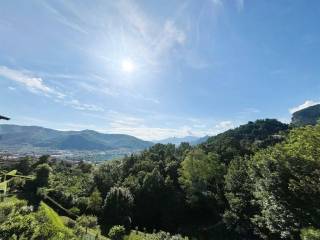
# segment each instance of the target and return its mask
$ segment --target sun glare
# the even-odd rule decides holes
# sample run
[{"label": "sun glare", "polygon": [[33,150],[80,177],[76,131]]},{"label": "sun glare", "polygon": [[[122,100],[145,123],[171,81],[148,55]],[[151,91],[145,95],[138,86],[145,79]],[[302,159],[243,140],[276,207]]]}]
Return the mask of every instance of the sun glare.
[{"label": "sun glare", "polygon": [[121,67],[122,71],[127,73],[131,73],[135,70],[135,66],[131,59],[124,59],[121,63]]}]

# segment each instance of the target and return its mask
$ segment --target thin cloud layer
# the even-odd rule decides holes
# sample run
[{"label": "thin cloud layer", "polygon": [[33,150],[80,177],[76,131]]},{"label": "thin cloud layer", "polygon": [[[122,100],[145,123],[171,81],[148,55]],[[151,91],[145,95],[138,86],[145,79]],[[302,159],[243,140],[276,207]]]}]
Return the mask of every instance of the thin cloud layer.
[{"label": "thin cloud layer", "polygon": [[[56,90],[53,88],[47,85],[41,77],[35,77],[35,74],[30,73],[30,71],[21,71],[14,69],[9,68],[5,66],[0,66],[0,76],[1,76],[7,79],[15,82],[26,88],[26,89],[32,93],[38,94],[42,95],[46,97],[53,98],[55,102],[61,103],[66,106],[69,106],[75,109],[80,110],[95,111],[100,112],[104,109],[95,105],[91,104],[82,103],[78,100],[66,95],[66,94]],[[10,87],[8,89],[12,90],[16,88]]]},{"label": "thin cloud layer", "polygon": [[48,86],[44,83],[42,78],[32,76],[29,74],[22,71],[11,69],[5,66],[0,66],[0,76],[4,77],[10,80],[14,81],[23,85],[24,86],[30,91],[34,93],[41,93],[45,95],[51,95],[55,96],[59,98],[63,98],[66,96],[65,95],[59,92]]},{"label": "thin cloud layer", "polygon": [[302,104],[300,105],[289,109],[289,111],[292,115],[295,112],[299,111],[308,107],[313,106],[319,104],[320,104],[320,102],[315,101],[311,100],[307,100]]}]

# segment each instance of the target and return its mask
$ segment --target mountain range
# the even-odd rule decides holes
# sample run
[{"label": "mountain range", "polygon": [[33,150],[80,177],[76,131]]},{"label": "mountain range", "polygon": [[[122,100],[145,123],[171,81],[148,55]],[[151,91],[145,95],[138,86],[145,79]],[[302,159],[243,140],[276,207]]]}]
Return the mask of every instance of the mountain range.
[{"label": "mountain range", "polygon": [[[129,135],[121,134],[106,134],[97,132],[92,130],[74,131],[62,131],[36,126],[24,126],[4,124],[0,124],[0,149],[13,148],[35,148],[55,150],[61,150],[94,151],[96,150],[101,151],[118,150],[125,149],[131,151],[136,151],[145,149],[156,143],[160,143],[164,144],[171,143],[177,145],[183,142],[187,142],[193,145],[200,144],[208,140],[209,136],[200,137],[188,136],[180,138],[174,137],[152,142],[143,140]],[[315,125],[320,118],[320,104],[317,104],[293,113],[292,118],[292,125],[296,126]]]},{"label": "mountain range", "polygon": [[30,147],[61,150],[76,150],[80,151],[107,150],[123,149],[134,150],[139,150],[147,148],[154,144],[151,142],[145,141],[129,135],[121,134],[105,134],[90,130],[76,131],[61,131],[35,126],[24,126],[1,124],[0,127],[0,148],[13,147]]}]

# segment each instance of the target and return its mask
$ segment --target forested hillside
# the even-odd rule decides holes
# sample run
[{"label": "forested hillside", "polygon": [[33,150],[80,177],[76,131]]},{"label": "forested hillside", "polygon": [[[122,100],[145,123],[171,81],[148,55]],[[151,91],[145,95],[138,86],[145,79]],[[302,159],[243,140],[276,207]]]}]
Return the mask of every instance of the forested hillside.
[{"label": "forested hillside", "polygon": [[75,164],[54,160],[47,156],[38,159],[26,158],[8,169],[1,169],[5,172],[15,168],[21,174],[35,177],[31,180],[18,178],[10,183],[15,199],[6,197],[0,205],[0,239],[90,239],[108,237],[115,240],[126,239],[132,240],[153,239],[159,240],[176,239],[320,239],[320,233],[320,137],[320,125],[292,128],[276,120],[266,119],[249,123],[210,138],[206,142],[196,146],[184,142],[180,146],[157,144],[142,152],[98,165],[82,162]]},{"label": "forested hillside", "polygon": [[5,148],[9,147],[11,148],[15,147],[18,149],[24,147],[51,149],[64,150],[81,150],[85,151],[100,150],[128,149],[135,150],[141,150],[151,146],[153,142],[144,141],[135,137],[123,134],[105,134],[90,130],[76,131],[61,131],[35,126],[25,126],[1,124],[0,127],[0,147]]}]

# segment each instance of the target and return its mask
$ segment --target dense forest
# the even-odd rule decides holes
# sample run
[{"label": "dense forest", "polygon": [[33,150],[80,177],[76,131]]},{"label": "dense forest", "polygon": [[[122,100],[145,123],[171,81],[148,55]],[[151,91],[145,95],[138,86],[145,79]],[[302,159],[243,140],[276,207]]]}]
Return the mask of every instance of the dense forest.
[{"label": "dense forest", "polygon": [[0,239],[110,239],[115,240],[126,239],[130,240],[205,239],[320,239],[320,161],[320,125],[297,127],[291,126],[272,119],[266,119],[248,123],[239,127],[209,138],[206,142],[195,146],[185,143],[176,146],[172,144],[157,144],[142,152],[96,165],[86,162],[75,163],[55,160],[48,156],[43,156],[38,159],[25,157],[13,166],[2,167],[3,173],[15,169],[19,175],[30,176],[30,179],[11,176],[10,191],[0,204]]}]

